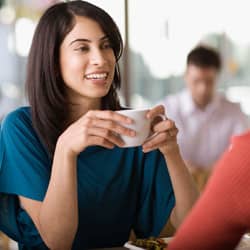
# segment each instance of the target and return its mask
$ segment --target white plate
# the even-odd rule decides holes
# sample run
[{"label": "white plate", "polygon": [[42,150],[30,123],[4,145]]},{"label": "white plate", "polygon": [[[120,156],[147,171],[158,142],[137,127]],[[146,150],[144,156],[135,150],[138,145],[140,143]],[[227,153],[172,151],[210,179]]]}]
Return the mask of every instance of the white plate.
[{"label": "white plate", "polygon": [[138,247],[134,245],[133,245],[131,241],[127,242],[124,244],[124,248],[125,247],[132,250],[146,250],[143,248]]},{"label": "white plate", "polygon": [[241,239],[240,243],[239,244],[236,248],[236,250],[250,250],[250,235],[248,234],[244,234],[242,238]]}]

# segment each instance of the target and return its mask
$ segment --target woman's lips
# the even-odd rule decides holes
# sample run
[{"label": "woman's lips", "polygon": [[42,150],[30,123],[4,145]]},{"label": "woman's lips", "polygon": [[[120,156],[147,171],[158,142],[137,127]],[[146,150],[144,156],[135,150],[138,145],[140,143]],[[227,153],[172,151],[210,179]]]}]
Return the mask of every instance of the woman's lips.
[{"label": "woman's lips", "polygon": [[106,80],[108,76],[108,73],[93,73],[85,75],[85,78],[89,80]]}]

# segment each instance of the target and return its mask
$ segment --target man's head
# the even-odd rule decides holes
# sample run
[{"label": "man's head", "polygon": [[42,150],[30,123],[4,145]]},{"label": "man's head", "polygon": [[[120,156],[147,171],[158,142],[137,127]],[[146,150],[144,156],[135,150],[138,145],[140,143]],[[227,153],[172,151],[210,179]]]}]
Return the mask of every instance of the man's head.
[{"label": "man's head", "polygon": [[199,46],[190,51],[187,57],[187,66],[185,75],[185,79],[187,86],[191,93],[192,97],[194,101],[200,108],[204,108],[211,101],[216,90],[216,86],[217,78],[221,68],[221,60],[218,52],[211,48],[204,46]]}]

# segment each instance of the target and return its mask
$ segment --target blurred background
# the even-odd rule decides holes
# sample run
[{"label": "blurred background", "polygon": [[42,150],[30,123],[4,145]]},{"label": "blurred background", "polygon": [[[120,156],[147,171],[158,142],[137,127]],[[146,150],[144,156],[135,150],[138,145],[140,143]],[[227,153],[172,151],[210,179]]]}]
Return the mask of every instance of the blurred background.
[{"label": "blurred background", "polygon": [[[178,0],[159,0],[155,1],[145,0],[88,0],[105,9],[114,19],[120,28],[124,40],[125,48],[124,55],[120,62],[124,77],[122,89],[120,93],[123,104],[133,107],[150,107],[166,95],[179,91],[184,85],[182,77],[185,67],[185,62],[187,54],[195,45],[201,41],[218,49],[222,55],[224,64],[218,88],[227,95],[230,100],[240,102],[243,111],[250,117],[250,35],[249,28],[250,18],[247,0],[222,0],[218,1],[214,0],[207,1],[197,0],[182,1]],[[0,0],[0,118],[15,107],[26,104],[24,89],[26,63],[33,33],[40,16],[47,7],[58,1],[54,0]]]},{"label": "blurred background", "polygon": [[[152,106],[165,96],[176,92],[184,87],[183,74],[185,69],[186,57],[189,51],[200,42],[215,47],[222,54],[223,67],[220,77],[218,88],[232,101],[239,102],[243,111],[250,119],[250,33],[249,28],[250,20],[248,0],[212,0],[208,1],[200,0],[155,0],[88,0],[104,9],[114,18],[120,29],[123,37],[125,47],[123,56],[120,61],[123,78],[122,88],[120,94],[123,104],[135,108]],[[34,30],[41,14],[52,4],[61,1],[55,0],[0,0],[0,119],[11,110],[27,103],[24,91],[27,58]],[[12,249],[17,249],[14,244]]]}]

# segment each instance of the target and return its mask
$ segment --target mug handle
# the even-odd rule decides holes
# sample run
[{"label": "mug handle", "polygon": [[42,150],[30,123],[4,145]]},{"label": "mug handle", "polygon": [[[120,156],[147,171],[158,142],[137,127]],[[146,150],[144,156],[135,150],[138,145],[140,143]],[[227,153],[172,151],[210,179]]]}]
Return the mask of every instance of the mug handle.
[{"label": "mug handle", "polygon": [[[151,132],[145,141],[145,142],[151,139],[159,133],[155,132],[151,131]],[[157,117],[160,117],[162,120],[163,121],[167,120],[167,118],[165,114],[163,115],[164,114],[161,114],[157,115],[154,119]],[[153,122],[152,120],[151,122]]]}]

